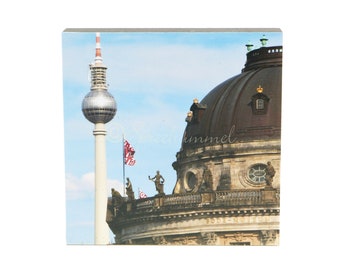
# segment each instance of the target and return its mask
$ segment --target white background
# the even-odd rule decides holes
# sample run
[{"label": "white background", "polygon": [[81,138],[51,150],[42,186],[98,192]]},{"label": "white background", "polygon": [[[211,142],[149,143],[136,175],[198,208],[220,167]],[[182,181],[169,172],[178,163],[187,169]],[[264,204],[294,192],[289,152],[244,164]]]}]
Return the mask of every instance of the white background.
[{"label": "white background", "polygon": [[[0,90],[1,94],[1,179],[0,200],[1,226],[0,234],[2,255],[0,261],[1,269],[19,269],[23,267],[35,269],[166,268],[182,269],[186,267],[203,269],[236,267],[240,269],[285,269],[289,267],[304,269],[312,268],[335,269],[338,262],[337,253],[339,220],[338,215],[338,170],[337,154],[339,150],[338,107],[339,77],[338,29],[339,21],[335,1],[283,1],[236,1],[232,2],[212,0],[208,1],[45,1],[1,1],[1,74]],[[121,247],[67,246],[65,232],[65,188],[64,173],[61,34],[64,28],[79,28],[176,27],[200,27],[207,28],[278,27],[283,30],[284,43],[282,149],[281,180],[281,245],[276,247]]]}]

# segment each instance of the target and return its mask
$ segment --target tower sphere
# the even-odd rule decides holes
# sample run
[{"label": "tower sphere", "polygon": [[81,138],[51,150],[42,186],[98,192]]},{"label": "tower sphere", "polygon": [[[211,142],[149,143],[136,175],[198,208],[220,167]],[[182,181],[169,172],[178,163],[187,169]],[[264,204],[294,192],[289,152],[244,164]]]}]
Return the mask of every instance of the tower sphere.
[{"label": "tower sphere", "polygon": [[98,123],[106,123],[113,119],[116,113],[117,109],[116,101],[112,95],[106,90],[91,90],[84,98],[82,104],[82,111],[86,119],[95,124]]}]

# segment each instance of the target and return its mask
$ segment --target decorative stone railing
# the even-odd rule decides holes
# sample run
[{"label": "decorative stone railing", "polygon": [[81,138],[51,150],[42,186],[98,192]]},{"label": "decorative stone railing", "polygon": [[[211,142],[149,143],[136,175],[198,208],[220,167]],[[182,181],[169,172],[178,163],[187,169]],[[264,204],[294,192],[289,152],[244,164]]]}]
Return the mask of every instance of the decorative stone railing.
[{"label": "decorative stone railing", "polygon": [[272,47],[262,47],[249,52],[247,55],[248,59],[248,61],[253,60],[252,58],[257,58],[261,56],[262,57],[271,57],[267,54],[282,54],[283,51],[282,46],[276,46]]},{"label": "decorative stone railing", "polygon": [[254,206],[258,206],[279,205],[279,189],[266,188],[259,190],[251,189],[241,190],[219,191],[191,194],[155,196],[148,198],[134,200],[129,202],[125,202],[119,206],[120,210],[117,212],[132,213],[136,213],[134,214],[149,212],[167,210],[174,210],[205,207],[231,207]]},{"label": "decorative stone railing", "polygon": [[241,205],[257,205],[263,203],[262,196],[262,191],[260,190],[239,190],[241,191],[227,192],[220,192],[216,193],[216,199],[215,204],[222,204],[234,206]]},{"label": "decorative stone railing", "polygon": [[243,71],[247,71],[253,69],[257,67],[274,66],[282,66],[282,55],[283,51],[282,46],[276,46],[272,47],[262,47],[258,49],[256,49],[247,53],[247,60],[244,68]]},{"label": "decorative stone railing", "polygon": [[181,195],[183,196],[169,195],[164,197],[163,205],[166,206],[188,205],[196,205],[200,203],[201,203],[201,195],[199,194],[189,194],[187,195]]}]

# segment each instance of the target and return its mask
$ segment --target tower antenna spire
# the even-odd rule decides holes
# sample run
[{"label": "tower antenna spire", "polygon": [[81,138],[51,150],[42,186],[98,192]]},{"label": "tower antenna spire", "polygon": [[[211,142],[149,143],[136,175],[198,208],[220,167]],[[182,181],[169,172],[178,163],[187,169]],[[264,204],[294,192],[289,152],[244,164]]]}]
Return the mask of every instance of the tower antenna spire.
[{"label": "tower antenna spire", "polygon": [[100,34],[98,31],[96,34],[96,38],[95,57],[94,62],[90,64],[91,78],[91,89],[94,90],[96,89],[107,90],[108,86],[106,83],[106,69],[107,69],[103,62],[102,54],[101,53]]},{"label": "tower antenna spire", "polygon": [[96,47],[95,62],[102,62],[101,48],[100,41],[100,34],[98,31],[96,34]]}]

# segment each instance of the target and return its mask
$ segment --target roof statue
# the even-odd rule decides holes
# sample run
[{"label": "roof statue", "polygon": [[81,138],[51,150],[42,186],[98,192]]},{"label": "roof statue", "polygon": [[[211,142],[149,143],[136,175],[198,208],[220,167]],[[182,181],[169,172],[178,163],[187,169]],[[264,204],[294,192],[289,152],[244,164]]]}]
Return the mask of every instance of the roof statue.
[{"label": "roof statue", "polygon": [[268,160],[267,165],[265,170],[266,174],[265,178],[267,186],[272,187],[273,177],[274,177],[276,172],[270,161],[269,162]]},{"label": "roof statue", "polygon": [[165,180],[158,170],[157,170],[156,174],[152,179],[149,175],[148,178],[148,179],[154,182],[155,183],[155,187],[158,193],[158,195],[162,195],[165,194],[164,191],[164,184]]},{"label": "roof statue", "polygon": [[133,187],[132,189],[132,184],[129,178],[125,178],[127,179],[126,188],[126,193],[128,197],[128,201],[131,201],[135,199],[134,194]]}]

